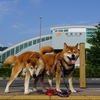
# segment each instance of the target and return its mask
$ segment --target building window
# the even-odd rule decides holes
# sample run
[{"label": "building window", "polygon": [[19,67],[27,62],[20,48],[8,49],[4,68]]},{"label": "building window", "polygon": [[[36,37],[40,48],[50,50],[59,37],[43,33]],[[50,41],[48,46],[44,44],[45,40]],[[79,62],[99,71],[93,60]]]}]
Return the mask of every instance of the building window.
[{"label": "building window", "polygon": [[28,45],[31,46],[32,46],[32,41],[29,41]]},{"label": "building window", "polygon": [[7,57],[10,56],[10,51],[11,50],[7,51]]},{"label": "building window", "polygon": [[24,48],[27,48],[27,43],[25,43],[24,46]]},{"label": "building window", "polygon": [[64,32],[68,32],[68,30],[64,30]]},{"label": "building window", "polygon": [[42,42],[45,41],[45,38],[42,38]]},{"label": "building window", "polygon": [[46,40],[49,40],[49,37],[46,37]]},{"label": "building window", "polygon": [[36,40],[33,40],[33,45],[36,44]]},{"label": "building window", "polygon": [[63,30],[58,30],[58,32],[63,32]]},{"label": "building window", "polygon": [[40,43],[40,39],[37,39],[37,43]]},{"label": "building window", "polygon": [[54,29],[53,32],[57,32],[58,31]]},{"label": "building window", "polygon": [[73,35],[73,33],[70,33],[70,35]]},{"label": "building window", "polygon": [[68,33],[65,34],[68,35]]},{"label": "building window", "polygon": [[14,55],[14,49],[15,48],[11,49],[11,55]]},{"label": "building window", "polygon": [[16,55],[19,51],[19,46],[17,46],[16,49]]},{"label": "building window", "polygon": [[86,31],[89,32],[95,32],[97,30],[93,28],[87,28]]},{"label": "building window", "polygon": [[20,51],[23,50],[23,44],[21,44],[20,47]]},{"label": "building window", "polygon": [[52,36],[50,36],[50,39],[52,39]]},{"label": "building window", "polygon": [[79,35],[82,35],[82,33],[79,33]]},{"label": "building window", "polygon": [[5,52],[2,56],[2,61],[5,61],[6,56],[5,58],[6,55]]}]

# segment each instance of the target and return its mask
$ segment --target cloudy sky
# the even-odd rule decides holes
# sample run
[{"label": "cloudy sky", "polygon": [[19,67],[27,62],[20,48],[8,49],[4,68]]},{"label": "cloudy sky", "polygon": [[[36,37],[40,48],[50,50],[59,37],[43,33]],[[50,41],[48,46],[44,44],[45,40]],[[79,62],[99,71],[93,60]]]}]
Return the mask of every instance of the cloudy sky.
[{"label": "cloudy sky", "polygon": [[50,28],[56,26],[75,25],[97,25],[100,20],[100,0],[0,0],[0,46],[6,46],[8,47],[25,40],[31,38],[36,37],[34,36],[39,36],[40,28],[40,17],[42,17],[42,34],[50,34]]}]

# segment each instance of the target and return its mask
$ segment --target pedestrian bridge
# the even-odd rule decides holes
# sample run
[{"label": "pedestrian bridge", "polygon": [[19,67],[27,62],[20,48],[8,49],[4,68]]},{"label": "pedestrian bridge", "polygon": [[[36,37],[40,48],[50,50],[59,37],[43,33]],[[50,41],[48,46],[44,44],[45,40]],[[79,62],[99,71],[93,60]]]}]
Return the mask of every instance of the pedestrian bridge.
[{"label": "pedestrian bridge", "polygon": [[22,53],[26,51],[38,51],[40,46],[48,45],[51,46],[52,36],[53,35],[49,34],[47,35],[42,35],[40,38],[40,36],[29,39],[21,42],[10,47],[6,49],[0,53],[0,62],[4,62],[7,57],[11,55],[16,55],[17,56]]}]

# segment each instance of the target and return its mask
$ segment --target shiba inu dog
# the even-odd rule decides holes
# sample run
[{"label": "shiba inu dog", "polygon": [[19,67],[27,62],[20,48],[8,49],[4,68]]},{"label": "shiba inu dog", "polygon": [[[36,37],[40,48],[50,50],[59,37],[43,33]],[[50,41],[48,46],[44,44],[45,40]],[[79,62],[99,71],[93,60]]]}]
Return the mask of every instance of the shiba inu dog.
[{"label": "shiba inu dog", "polygon": [[[52,87],[52,81],[53,75],[55,72],[56,82],[56,90],[61,92],[60,86],[60,82],[62,73],[60,66],[63,66],[64,70],[64,74],[66,74],[67,72],[68,76],[69,87],[71,91],[72,92],[76,92],[73,86],[73,81],[72,83],[73,75],[74,67],[75,63],[79,56],[78,44],[77,44],[74,46],[69,46],[65,43],[64,42],[64,47],[62,51],[56,54],[49,54],[48,51],[50,50],[52,53],[53,49],[53,48],[49,46],[45,46],[40,49],[39,52],[43,57],[45,61],[46,64],[47,62],[47,66],[46,66],[48,70],[49,74],[48,75],[49,79],[48,80],[50,87]],[[60,59],[60,62],[57,61]]]},{"label": "shiba inu dog", "polygon": [[29,90],[29,84],[30,76],[34,77],[35,78],[39,76],[43,71],[45,66],[44,64],[44,60],[41,55],[37,52],[34,52],[28,51],[21,54],[22,55],[16,56],[12,55],[8,57],[5,61],[6,66],[7,65],[11,65],[10,64],[14,63],[14,65],[12,69],[11,76],[6,86],[5,91],[5,92],[9,92],[9,87],[14,80],[23,69],[26,71],[25,76],[25,82],[24,87],[25,85],[24,94],[29,94],[29,93],[33,91],[31,90]]}]

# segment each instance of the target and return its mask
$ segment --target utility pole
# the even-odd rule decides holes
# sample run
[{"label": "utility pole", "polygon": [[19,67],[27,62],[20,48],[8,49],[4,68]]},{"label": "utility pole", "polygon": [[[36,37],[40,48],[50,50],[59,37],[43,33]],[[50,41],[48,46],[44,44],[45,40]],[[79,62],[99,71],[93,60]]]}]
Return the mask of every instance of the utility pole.
[{"label": "utility pole", "polygon": [[40,17],[40,38],[39,49],[41,48],[41,34],[42,22],[42,17]]}]

